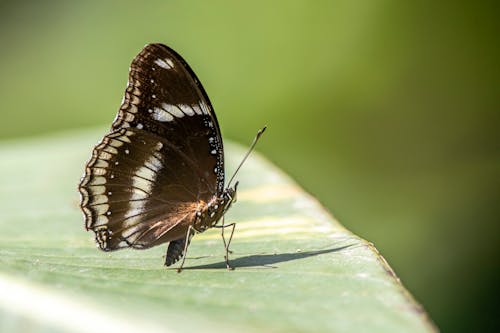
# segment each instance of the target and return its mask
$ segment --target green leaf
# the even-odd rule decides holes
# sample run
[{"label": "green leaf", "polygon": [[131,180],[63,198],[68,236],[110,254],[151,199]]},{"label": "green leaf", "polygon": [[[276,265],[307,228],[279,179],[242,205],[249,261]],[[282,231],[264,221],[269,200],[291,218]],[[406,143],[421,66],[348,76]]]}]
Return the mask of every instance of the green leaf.
[{"label": "green leaf", "polygon": [[[416,303],[372,244],[354,235],[339,224],[321,205],[278,169],[256,153],[251,157],[239,174],[240,185],[237,202],[226,216],[226,221],[237,222],[232,248],[231,262],[236,270],[226,271],[223,247],[218,228],[194,237],[188,252],[184,271],[180,274],[162,266],[166,245],[143,251],[125,250],[107,254],[96,249],[92,233],[85,232],[76,187],[92,147],[104,132],[74,132],[21,141],[6,142],[0,145],[0,295],[0,331],[23,331],[28,327],[34,332],[81,332],[112,331],[129,332],[193,331],[284,332],[306,331],[311,332],[432,332],[436,329],[420,305]],[[229,175],[246,149],[226,142],[226,155]]]}]

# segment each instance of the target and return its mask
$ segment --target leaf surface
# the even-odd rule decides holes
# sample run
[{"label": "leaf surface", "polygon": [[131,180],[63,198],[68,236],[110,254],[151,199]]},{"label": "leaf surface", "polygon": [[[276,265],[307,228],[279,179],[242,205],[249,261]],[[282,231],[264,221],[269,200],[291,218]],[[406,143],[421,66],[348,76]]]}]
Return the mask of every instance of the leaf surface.
[{"label": "leaf surface", "polygon": [[[256,153],[247,162],[239,175],[238,201],[226,216],[226,222],[238,222],[232,244],[231,264],[237,269],[226,271],[220,230],[214,228],[194,237],[189,248],[184,271],[180,274],[163,266],[166,245],[143,251],[132,250],[104,253],[95,248],[92,232],[85,232],[76,187],[92,148],[104,131],[64,133],[42,138],[5,142],[0,145],[0,294],[0,331],[21,331],[28,326],[35,332],[138,332],[191,332],[199,329],[205,332],[235,331],[244,332],[435,332],[435,328],[420,305],[415,302],[374,246],[345,229],[311,196],[306,193],[285,174]],[[226,141],[226,156],[229,176],[246,149]]]}]

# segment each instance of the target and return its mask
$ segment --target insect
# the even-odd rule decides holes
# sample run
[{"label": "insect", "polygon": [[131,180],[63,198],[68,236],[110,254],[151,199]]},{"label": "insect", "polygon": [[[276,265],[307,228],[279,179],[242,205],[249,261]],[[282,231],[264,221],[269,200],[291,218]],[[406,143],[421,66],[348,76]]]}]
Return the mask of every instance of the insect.
[{"label": "insect", "polygon": [[[164,265],[169,266],[182,259],[178,272],[182,270],[188,246],[193,235],[214,227],[221,228],[225,251],[225,262],[229,270],[229,247],[236,223],[224,224],[224,214],[236,200],[237,182],[231,187],[232,180],[264,131],[265,127],[258,132],[250,148],[225,189],[224,153],[222,139],[216,115],[206,93],[199,80],[183,58],[172,49],[162,44],[149,44],[132,60],[127,86],[121,106],[108,134],[95,146],[78,188],[81,196],[81,208],[84,214],[86,229],[94,232],[97,245],[102,251],[111,251],[125,248],[144,249],[169,242]],[[224,228],[232,227],[227,243],[224,236]]]}]

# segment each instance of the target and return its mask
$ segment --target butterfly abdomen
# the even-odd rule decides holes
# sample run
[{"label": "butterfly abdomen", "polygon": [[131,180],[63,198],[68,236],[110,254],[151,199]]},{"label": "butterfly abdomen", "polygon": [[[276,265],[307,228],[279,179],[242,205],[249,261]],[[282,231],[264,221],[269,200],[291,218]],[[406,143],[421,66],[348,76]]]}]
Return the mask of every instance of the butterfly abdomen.
[{"label": "butterfly abdomen", "polygon": [[182,238],[170,242],[167,251],[165,262],[165,266],[169,266],[175,263],[183,257],[184,253],[184,249],[186,245],[186,238]]}]

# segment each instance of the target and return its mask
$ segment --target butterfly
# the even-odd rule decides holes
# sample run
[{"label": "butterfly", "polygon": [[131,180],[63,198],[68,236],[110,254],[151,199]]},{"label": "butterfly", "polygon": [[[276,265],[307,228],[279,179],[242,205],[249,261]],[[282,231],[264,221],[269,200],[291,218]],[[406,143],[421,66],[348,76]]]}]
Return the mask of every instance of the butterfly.
[{"label": "butterfly", "polygon": [[[224,225],[224,215],[235,200],[238,182],[230,188],[233,176],[225,189],[224,152],[221,134],[215,113],[203,86],[185,60],[172,49],[162,44],[147,44],[133,60],[130,67],[128,82],[121,105],[108,133],[94,148],[78,188],[81,199],[80,206],[84,214],[86,229],[94,232],[97,245],[102,251],[112,251],[125,248],[144,249],[169,242],[164,265],[169,266],[182,259],[178,272],[183,268],[187,248],[193,236],[213,227],[221,228],[225,249],[226,266],[229,270],[229,247],[234,231],[235,223]],[[265,127],[258,132],[250,149],[238,167],[237,172],[264,131]],[[225,239],[224,230],[227,226],[232,228],[228,243]]]}]

